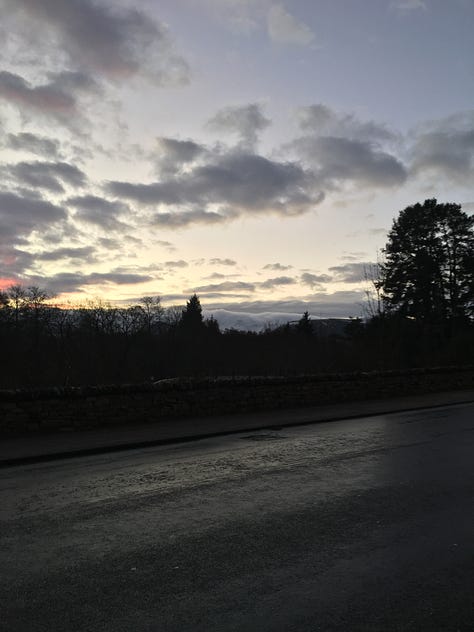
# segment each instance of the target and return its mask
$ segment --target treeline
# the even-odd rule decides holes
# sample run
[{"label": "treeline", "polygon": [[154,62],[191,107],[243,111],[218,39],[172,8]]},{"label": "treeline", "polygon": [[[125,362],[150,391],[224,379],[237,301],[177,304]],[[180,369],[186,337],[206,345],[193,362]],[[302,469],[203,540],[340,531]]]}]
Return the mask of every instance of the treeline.
[{"label": "treeline", "polygon": [[222,333],[215,318],[204,319],[199,298],[194,294],[184,307],[163,309],[159,297],[144,297],[135,305],[120,308],[98,301],[73,309],[49,305],[47,292],[35,287],[12,286],[0,295],[0,338],[2,354],[0,387],[99,384],[148,381],[172,376],[271,375],[421,367],[456,364],[472,364],[474,357],[474,216],[466,214],[457,203],[439,204],[434,198],[405,208],[394,221],[383,254],[384,258],[369,276],[373,292],[368,293],[367,318],[347,320],[347,326],[336,329],[329,327],[330,321],[312,321],[307,312],[296,323],[267,328],[261,333],[227,330]]},{"label": "treeline", "polygon": [[159,297],[144,297],[134,305],[119,308],[98,300],[79,307],[69,308],[50,305],[48,293],[36,287],[12,286],[0,295],[0,338],[2,354],[0,373],[0,388],[9,388],[143,382],[178,376],[259,375],[283,375],[471,363],[474,356],[474,328],[469,320],[455,332],[444,332],[396,314],[380,313],[367,320],[329,321],[312,320],[307,312],[296,323],[270,327],[259,333],[229,329],[222,332],[215,318],[204,319],[199,298],[194,294],[185,306],[163,309]]}]

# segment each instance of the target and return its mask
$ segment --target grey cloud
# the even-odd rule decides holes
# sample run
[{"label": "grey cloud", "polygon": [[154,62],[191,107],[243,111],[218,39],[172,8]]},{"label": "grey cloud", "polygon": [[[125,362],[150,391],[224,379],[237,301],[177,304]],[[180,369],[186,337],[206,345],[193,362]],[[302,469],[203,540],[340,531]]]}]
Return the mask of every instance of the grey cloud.
[{"label": "grey cloud", "polygon": [[104,248],[110,250],[118,250],[121,246],[121,244],[120,240],[111,238],[99,238],[98,240],[98,244]]},{"label": "grey cloud", "polygon": [[[251,295],[243,293],[236,294],[229,292],[204,292],[199,295],[201,299],[224,299],[228,300],[231,299],[235,299],[242,300],[242,298],[247,298]],[[203,310],[203,314],[206,316],[208,314],[213,315],[206,310]]]},{"label": "grey cloud", "polygon": [[233,133],[237,134],[243,145],[247,148],[253,148],[256,144],[258,140],[258,134],[270,125],[271,121],[264,116],[261,110],[261,105],[254,103],[241,106],[229,106],[218,111],[213,118],[208,121],[207,127],[212,130],[225,133]]},{"label": "grey cloud", "polygon": [[190,140],[181,140],[164,137],[157,138],[158,147],[157,156],[157,161],[159,172],[165,174],[171,174],[181,169],[183,165],[191,163],[204,154],[206,150],[203,146]]},{"label": "grey cloud", "polygon": [[296,139],[287,146],[305,161],[312,166],[322,183],[329,188],[334,188],[345,182],[357,183],[375,187],[389,187],[402,184],[407,179],[407,170],[402,162],[390,151],[385,148],[386,143],[391,144],[400,138],[384,126],[371,121],[365,122],[360,120],[352,114],[338,113],[322,103],[300,108],[298,113],[301,128],[306,134]]},{"label": "grey cloud", "polygon": [[191,225],[198,224],[210,225],[223,223],[228,221],[230,218],[219,213],[196,210],[197,211],[173,212],[162,212],[154,214],[151,220],[152,225],[164,228],[184,228]]},{"label": "grey cloud", "polygon": [[354,140],[368,141],[372,142],[377,141],[392,141],[396,139],[397,135],[385,126],[372,121],[360,121],[354,114],[340,113],[336,111],[324,104],[319,103],[304,107],[300,107],[297,113],[301,129],[307,132],[312,132],[319,136],[333,136],[347,138]]},{"label": "grey cloud", "polygon": [[21,112],[29,112],[38,113],[54,119],[67,127],[71,127],[81,118],[78,108],[78,98],[82,93],[97,92],[97,86],[93,80],[82,73],[66,72],[50,75],[50,81],[39,85],[33,85],[19,75],[4,71],[0,71],[0,97],[19,108]]},{"label": "grey cloud", "polygon": [[23,132],[24,133],[13,134],[9,134],[7,138],[7,146],[11,149],[18,151],[23,151],[32,153],[52,159],[57,159],[60,155],[60,145],[58,141],[31,133]]},{"label": "grey cloud", "polygon": [[233,266],[237,265],[237,262],[231,259],[227,258],[224,259],[220,258],[214,258],[209,260],[209,263],[212,265],[229,266]]},{"label": "grey cloud", "polygon": [[288,265],[283,265],[279,263],[274,263],[272,264],[267,264],[262,268],[264,269],[276,271],[285,271],[290,269],[294,266]]},{"label": "grey cloud", "polygon": [[241,275],[235,274],[226,274],[215,272],[203,278],[206,280],[217,280],[234,278],[239,276]]},{"label": "grey cloud", "polygon": [[157,22],[149,15],[135,8],[129,9],[103,2],[94,2],[90,0],[27,0],[6,0],[12,11],[19,10],[22,17],[33,22],[32,27],[38,26],[50,37],[50,46],[55,43],[60,51],[68,55],[70,63],[103,75],[109,79],[120,80],[141,73],[160,84],[178,84],[188,81],[189,71],[187,63],[175,51],[169,34],[165,26]]},{"label": "grey cloud", "polygon": [[90,262],[88,263],[95,261],[95,249],[92,247],[64,247],[49,251],[40,253],[35,253],[34,257],[36,260],[47,261],[56,261],[64,259],[78,259]]},{"label": "grey cloud", "polygon": [[130,211],[129,207],[125,204],[117,201],[112,201],[93,195],[87,195],[69,198],[66,202],[69,206],[76,209],[75,218],[84,222],[94,224],[108,230],[114,231],[126,228],[126,224],[121,220],[123,215],[127,215]]},{"label": "grey cloud", "polygon": [[259,284],[260,287],[264,289],[273,289],[274,287],[290,285],[296,283],[295,279],[287,276],[281,276],[279,277],[271,278]]},{"label": "grey cloud", "polygon": [[[108,191],[118,197],[130,199],[145,205],[160,205],[180,207],[178,212],[160,212],[153,218],[156,225],[184,226],[194,222],[218,223],[228,220],[242,213],[259,213],[272,212],[286,216],[299,215],[308,211],[322,200],[323,194],[315,189],[314,175],[306,171],[297,163],[277,162],[252,153],[229,152],[204,165],[197,166],[184,175],[148,184],[136,184],[124,182],[109,182],[107,186]],[[206,210],[213,205],[223,209],[217,213],[213,210]]]},{"label": "grey cloud", "polygon": [[337,280],[349,283],[359,283],[365,280],[370,272],[376,264],[372,262],[353,262],[337,266],[330,267],[329,270],[336,275]]},{"label": "grey cloud", "polygon": [[468,119],[456,121],[441,121],[433,129],[420,133],[417,137],[412,151],[413,155],[412,171],[416,175],[421,172],[428,171],[444,176],[453,181],[471,183],[474,176],[474,111]]},{"label": "grey cloud", "polygon": [[63,92],[77,94],[86,93],[99,93],[101,90],[99,86],[93,77],[85,72],[79,71],[64,70],[57,73],[49,73],[50,85],[55,87]]},{"label": "grey cloud", "polygon": [[64,192],[63,182],[75,187],[79,187],[85,184],[86,180],[85,174],[75,166],[64,162],[44,162],[36,161],[34,162],[21,162],[11,166],[8,171],[22,184],[25,184],[31,187],[43,188],[55,192]]},{"label": "grey cloud", "polygon": [[45,285],[48,289],[56,294],[61,293],[81,291],[85,287],[92,285],[113,284],[120,285],[137,284],[153,280],[155,278],[149,275],[129,273],[124,273],[112,271],[108,273],[99,273],[83,274],[78,272],[72,273],[66,272],[57,274],[45,279],[41,279],[42,285]]},{"label": "grey cloud", "polygon": [[38,86],[33,86],[20,76],[6,71],[0,71],[0,96],[18,105],[33,109],[55,113],[62,113],[74,111],[76,103],[74,98],[70,95],[66,94],[51,84],[46,84]]},{"label": "grey cloud", "polygon": [[26,237],[35,230],[41,231],[45,229],[50,225],[54,223],[67,218],[67,212],[61,207],[44,200],[34,197],[29,198],[8,192],[0,192],[0,241],[5,239],[7,243],[18,243],[18,239],[22,237]]},{"label": "grey cloud", "polygon": [[227,281],[217,284],[213,284],[196,287],[185,291],[185,292],[190,293],[195,292],[199,293],[208,292],[227,292],[231,291],[254,292],[255,290],[255,284],[246,282],[235,281]]},{"label": "grey cloud", "polygon": [[217,273],[213,273],[207,277],[204,278],[207,280],[213,280],[229,278],[227,277],[229,276],[221,273],[219,273],[215,272]]},{"label": "grey cloud", "polygon": [[312,273],[304,272],[300,278],[300,282],[312,288],[318,287],[323,283],[327,283],[331,281],[332,277],[328,275],[324,274],[318,275]]},{"label": "grey cloud", "polygon": [[403,164],[394,156],[383,151],[367,141],[354,140],[328,136],[315,138],[301,138],[294,142],[294,146],[310,163],[317,167],[319,176],[325,183],[350,181],[378,187],[390,187],[403,184],[407,177],[407,171]]},{"label": "grey cloud", "polygon": [[162,240],[158,240],[154,242],[155,244],[167,249],[170,251],[172,251],[176,250],[175,246],[170,242],[168,241]]},{"label": "grey cloud", "polygon": [[[18,277],[21,277],[27,269],[31,267],[34,262],[34,256],[30,253],[14,247],[9,243],[3,243],[0,237],[0,276],[3,280],[10,279],[14,282],[18,281]],[[25,241],[21,239],[17,239],[17,244],[21,244]]]},{"label": "grey cloud", "polygon": [[314,40],[314,34],[308,26],[294,17],[280,4],[274,4],[269,10],[267,20],[267,25],[269,36],[274,42],[282,44],[291,44],[305,46],[312,44]]},{"label": "grey cloud", "polygon": [[164,265],[171,268],[183,268],[188,267],[189,264],[186,261],[182,260],[176,260],[174,261],[166,261]]}]

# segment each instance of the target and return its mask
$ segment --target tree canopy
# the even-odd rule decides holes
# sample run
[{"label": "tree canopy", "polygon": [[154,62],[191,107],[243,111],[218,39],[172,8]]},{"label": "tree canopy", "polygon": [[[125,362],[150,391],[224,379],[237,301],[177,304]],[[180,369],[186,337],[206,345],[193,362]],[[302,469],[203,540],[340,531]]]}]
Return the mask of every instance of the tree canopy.
[{"label": "tree canopy", "polygon": [[380,282],[384,304],[388,312],[396,312],[403,316],[426,322],[443,322],[473,319],[474,313],[474,217],[463,212],[460,205],[452,203],[439,204],[436,199],[428,199],[422,204],[415,204],[404,209],[394,221],[384,250],[385,260],[381,267],[381,278]]},{"label": "tree canopy", "polygon": [[200,301],[196,294],[195,294],[187,301],[185,309],[182,310],[181,323],[182,329],[191,333],[197,333],[203,328],[204,324]]}]

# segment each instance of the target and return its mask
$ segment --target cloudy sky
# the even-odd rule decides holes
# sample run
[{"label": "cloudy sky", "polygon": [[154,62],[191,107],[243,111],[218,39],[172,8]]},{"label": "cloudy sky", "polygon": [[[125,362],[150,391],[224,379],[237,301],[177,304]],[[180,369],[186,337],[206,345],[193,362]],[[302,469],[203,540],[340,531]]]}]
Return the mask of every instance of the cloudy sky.
[{"label": "cloudy sky", "polygon": [[179,304],[196,291],[204,306],[229,318],[229,313],[299,314],[308,309],[313,316],[359,316],[364,294],[364,268],[377,258],[393,219],[403,207],[430,197],[461,203],[468,213],[474,210],[474,6],[473,0],[135,0],[0,0],[0,288],[17,282],[45,286],[61,300],[83,301],[96,296],[112,301],[132,301],[143,295],[161,295],[165,305]]}]

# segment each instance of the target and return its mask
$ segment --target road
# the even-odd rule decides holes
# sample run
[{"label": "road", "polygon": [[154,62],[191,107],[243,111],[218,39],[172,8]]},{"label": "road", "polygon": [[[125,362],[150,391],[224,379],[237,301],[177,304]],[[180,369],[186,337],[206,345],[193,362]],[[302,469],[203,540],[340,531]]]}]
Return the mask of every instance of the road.
[{"label": "road", "polygon": [[473,505],[474,403],[314,425],[245,433],[187,443],[3,469],[0,473],[0,631],[22,632],[301,631],[429,631],[466,632],[474,630],[474,509]]}]

